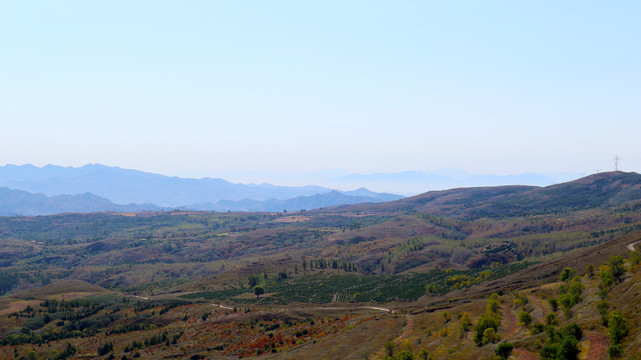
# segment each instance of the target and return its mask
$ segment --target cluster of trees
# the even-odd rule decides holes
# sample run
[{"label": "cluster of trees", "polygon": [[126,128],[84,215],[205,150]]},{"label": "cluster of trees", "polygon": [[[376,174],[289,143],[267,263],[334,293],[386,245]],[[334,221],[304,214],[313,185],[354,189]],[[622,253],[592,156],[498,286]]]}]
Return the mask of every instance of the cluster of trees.
[{"label": "cluster of trees", "polygon": [[559,332],[556,329],[550,316],[550,320],[544,330],[547,336],[546,343],[541,349],[539,353],[542,360],[576,360],[579,353],[578,343],[582,338],[582,330],[577,324],[573,323],[563,327]]},{"label": "cluster of trees", "polygon": [[[346,272],[354,272],[358,271],[358,266],[355,264],[349,261],[333,258],[335,259],[313,259],[309,261],[309,265],[311,272],[315,269],[338,269],[342,270]],[[307,261],[303,259],[303,270],[307,270]]]},{"label": "cluster of trees", "polygon": [[[602,324],[608,327],[608,331],[610,338],[610,345],[607,350],[610,357],[620,357],[623,353],[622,342],[628,333],[628,329],[626,321],[620,311],[609,311],[610,305],[608,301],[609,293],[614,286],[621,281],[626,270],[624,257],[617,255],[610,258],[606,266],[601,264],[599,274],[600,280],[599,289],[600,287],[599,295],[602,299],[597,305],[597,309],[601,317]],[[641,256],[634,250],[628,260],[632,268],[638,266],[641,261]]]},{"label": "cluster of trees", "polygon": [[[390,341],[384,344],[384,353],[383,360],[432,360],[433,358],[426,349],[421,349],[417,355],[412,352],[411,347],[408,343],[401,344],[400,351],[395,343]],[[369,354],[364,353],[360,356],[365,359],[369,359]]]},{"label": "cluster of trees", "polygon": [[497,332],[499,326],[502,319],[502,316],[500,312],[501,306],[499,296],[497,293],[493,293],[488,299],[486,306],[486,310],[484,314],[481,314],[475,326],[474,342],[479,346],[498,342],[500,338]]}]

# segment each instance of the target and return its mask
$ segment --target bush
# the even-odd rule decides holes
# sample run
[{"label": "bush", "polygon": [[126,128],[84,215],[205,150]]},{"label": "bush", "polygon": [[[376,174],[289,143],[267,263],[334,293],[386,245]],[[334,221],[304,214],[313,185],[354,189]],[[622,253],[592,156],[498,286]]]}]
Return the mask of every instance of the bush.
[{"label": "bush", "polygon": [[545,328],[543,324],[537,322],[533,325],[531,330],[531,334],[534,335],[538,334],[544,331]]},{"label": "bush", "polygon": [[626,322],[622,315],[620,311],[612,311],[609,318],[608,325],[608,331],[610,338],[610,342],[613,344],[620,344],[628,333],[628,330]]},{"label": "bush", "polygon": [[482,336],[482,344],[484,345],[492,343],[494,343],[500,340],[500,338],[495,329],[490,327],[490,328],[485,329]]},{"label": "bush", "polygon": [[506,342],[507,343],[502,343],[498,345],[497,349],[495,350],[495,354],[505,360],[510,356],[514,347],[514,345]]},{"label": "bush", "polygon": [[610,345],[607,349],[607,352],[609,356],[609,357],[613,358],[620,357],[623,353],[623,349],[621,344],[612,344],[614,345]]},{"label": "bush", "polygon": [[523,310],[521,310],[518,315],[518,320],[521,325],[522,326],[526,327],[527,326],[532,322],[532,316],[527,312]]},{"label": "bush", "polygon": [[493,329],[494,333],[498,328],[499,324],[499,320],[494,316],[482,314],[479,319],[475,327],[475,331],[474,342],[478,345],[484,345],[483,340],[484,334],[487,329]]},{"label": "bush", "polygon": [[398,360],[413,360],[415,359],[413,353],[408,350],[403,350],[396,355],[395,359]]},{"label": "bush", "polygon": [[558,321],[555,314],[553,313],[551,313],[546,316],[546,325],[557,325],[558,323]]},{"label": "bush", "polygon": [[571,323],[563,328],[561,331],[564,337],[571,336],[578,340],[582,340],[582,331],[580,327],[580,326],[575,323]]},{"label": "bush", "polygon": [[611,257],[608,263],[608,265],[612,272],[612,274],[618,283],[620,281],[622,277],[625,272],[624,259],[622,255],[617,255],[612,257]]},{"label": "bush", "polygon": [[557,359],[572,360],[576,360],[579,353],[578,341],[575,337],[571,336],[567,336],[563,338],[563,339],[558,350]]},{"label": "bush", "polygon": [[574,273],[574,272],[572,269],[568,268],[564,268],[561,273],[560,278],[561,281],[567,281],[571,279]]}]

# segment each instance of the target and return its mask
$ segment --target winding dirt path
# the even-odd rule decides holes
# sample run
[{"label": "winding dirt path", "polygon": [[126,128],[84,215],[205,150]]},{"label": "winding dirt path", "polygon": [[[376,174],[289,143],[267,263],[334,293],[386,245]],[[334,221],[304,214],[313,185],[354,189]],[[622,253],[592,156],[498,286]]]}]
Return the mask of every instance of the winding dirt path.
[{"label": "winding dirt path", "polygon": [[233,310],[235,308],[231,307],[225,306],[221,304],[212,303],[208,305],[216,306],[220,308],[229,310]]},{"label": "winding dirt path", "polygon": [[627,245],[628,250],[632,251],[636,251],[635,246],[640,243],[641,243],[641,239],[640,241],[638,241],[631,243]]},{"label": "winding dirt path", "polygon": [[412,332],[414,328],[414,318],[408,314],[406,317],[407,321],[406,325],[403,332],[399,338],[401,339],[405,339],[409,338],[409,337]]},{"label": "winding dirt path", "polygon": [[508,337],[515,335],[519,329],[518,320],[516,315],[513,309],[508,304],[502,304],[503,315],[503,319],[501,322],[501,326],[502,330],[506,335]]}]

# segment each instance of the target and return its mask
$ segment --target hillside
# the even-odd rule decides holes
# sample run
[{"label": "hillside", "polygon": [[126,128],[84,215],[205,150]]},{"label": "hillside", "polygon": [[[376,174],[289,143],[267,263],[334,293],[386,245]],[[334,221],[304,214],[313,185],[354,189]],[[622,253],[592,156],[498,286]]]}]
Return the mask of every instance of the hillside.
[{"label": "hillside", "polygon": [[[641,331],[633,326],[641,319],[636,305],[641,297],[639,286],[641,257],[629,248],[641,240],[641,197],[637,196],[639,175],[632,173],[607,173],[545,188],[519,186],[455,189],[384,203],[332,207],[313,211],[212,213],[192,211],[72,214],[31,217],[0,217],[0,357],[48,358],[73,348],[77,358],[131,358],[296,359],[312,353],[319,359],[418,359],[492,359],[502,342],[512,345],[511,359],[537,359],[550,352],[570,351],[552,359],[607,359],[607,352],[620,351],[624,359],[640,356]],[[628,332],[616,339],[610,335],[608,318],[627,319]]]},{"label": "hillside", "polygon": [[378,213],[415,212],[443,216],[452,216],[462,218],[471,218],[517,216],[536,213],[541,214],[558,211],[592,209],[618,205],[629,201],[641,199],[641,175],[633,172],[604,172],[568,182],[544,187],[522,186],[510,186],[463,188],[441,191],[434,191],[395,201],[380,204],[351,206],[331,209],[335,212],[359,212]]}]

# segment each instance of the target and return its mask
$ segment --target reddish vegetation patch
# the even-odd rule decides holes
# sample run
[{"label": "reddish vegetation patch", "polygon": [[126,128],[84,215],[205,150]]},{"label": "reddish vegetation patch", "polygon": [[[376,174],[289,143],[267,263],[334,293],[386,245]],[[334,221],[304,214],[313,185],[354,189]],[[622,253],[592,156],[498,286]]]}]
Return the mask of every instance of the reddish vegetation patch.
[{"label": "reddish vegetation patch", "polygon": [[516,315],[513,309],[508,305],[504,304],[502,305],[503,315],[503,319],[501,325],[503,332],[509,336],[513,335],[517,332],[519,327],[518,324],[518,320]]},{"label": "reddish vegetation patch", "polygon": [[608,342],[607,337],[603,335],[593,332],[586,333],[589,340],[590,344],[587,360],[600,360],[605,358]]},{"label": "reddish vegetation patch", "polygon": [[515,348],[513,352],[513,354],[517,359],[522,360],[538,360],[539,356],[529,351],[522,348]]},{"label": "reddish vegetation patch", "polygon": [[[242,315],[237,315],[237,319],[227,318],[228,321],[201,322],[197,319],[191,319],[187,322],[196,325],[188,328],[185,332],[185,338],[194,341],[183,346],[191,352],[212,351],[222,356],[249,357],[274,352],[285,351],[303,344],[320,339],[327,336],[341,333],[346,327],[348,321],[353,320],[353,316],[347,316],[332,318],[318,318],[303,320],[293,320],[289,321],[280,319],[260,320],[260,314],[253,315],[254,321],[241,320]],[[352,325],[358,325],[367,320],[372,320],[370,317],[357,320]],[[203,344],[208,344],[204,348]]]}]

